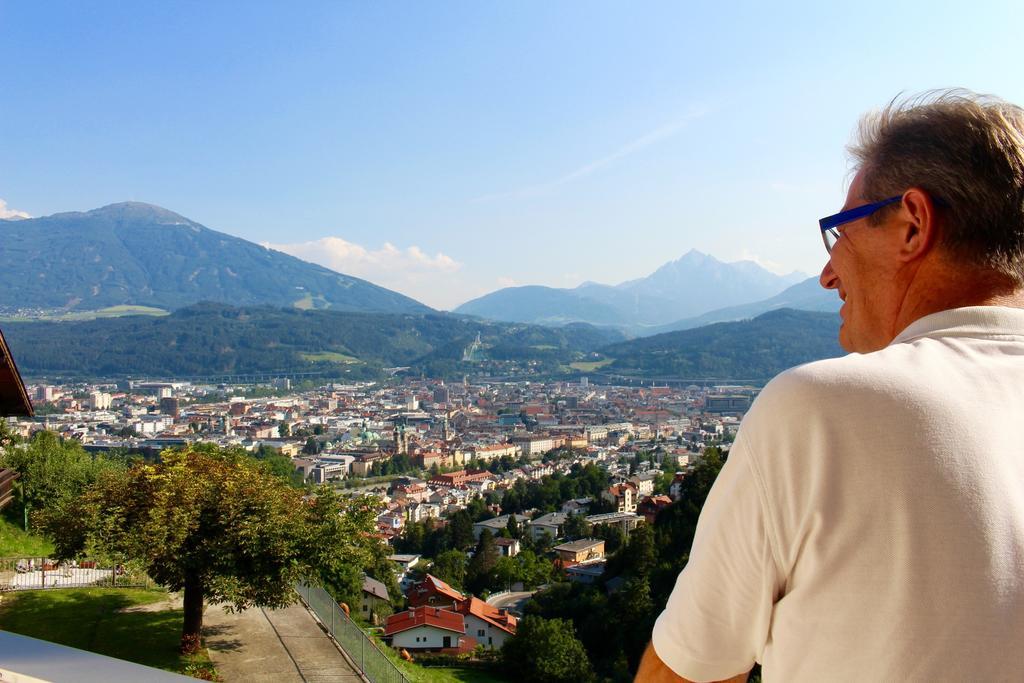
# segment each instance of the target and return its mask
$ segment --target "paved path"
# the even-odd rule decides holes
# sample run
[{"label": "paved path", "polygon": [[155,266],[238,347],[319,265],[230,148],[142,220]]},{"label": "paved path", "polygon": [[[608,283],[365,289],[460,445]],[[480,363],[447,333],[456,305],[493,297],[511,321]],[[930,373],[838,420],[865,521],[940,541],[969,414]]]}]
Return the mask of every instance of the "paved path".
[{"label": "paved path", "polygon": [[237,614],[226,614],[221,606],[207,606],[204,616],[204,636],[213,662],[226,683],[362,683],[359,676],[301,603],[279,610],[253,608]]}]

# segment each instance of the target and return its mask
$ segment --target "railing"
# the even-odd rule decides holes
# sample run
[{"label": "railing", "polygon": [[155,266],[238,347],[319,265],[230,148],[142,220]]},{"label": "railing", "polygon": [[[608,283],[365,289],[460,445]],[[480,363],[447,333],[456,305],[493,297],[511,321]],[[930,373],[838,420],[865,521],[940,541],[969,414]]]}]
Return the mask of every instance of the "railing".
[{"label": "railing", "polygon": [[318,618],[334,639],[348,655],[355,665],[371,683],[409,683],[408,679],[380,649],[376,642],[368,637],[362,630],[344,611],[339,608],[335,600],[322,588],[299,581],[296,585],[296,590],[305,604]]},{"label": "railing", "polygon": [[0,558],[0,591],[49,589],[61,588],[103,587],[114,588],[137,587],[149,588],[154,585],[151,579],[143,573],[126,571],[123,567],[101,566],[97,561],[83,560],[71,563],[59,563],[55,560],[38,557],[18,557],[16,558]]}]

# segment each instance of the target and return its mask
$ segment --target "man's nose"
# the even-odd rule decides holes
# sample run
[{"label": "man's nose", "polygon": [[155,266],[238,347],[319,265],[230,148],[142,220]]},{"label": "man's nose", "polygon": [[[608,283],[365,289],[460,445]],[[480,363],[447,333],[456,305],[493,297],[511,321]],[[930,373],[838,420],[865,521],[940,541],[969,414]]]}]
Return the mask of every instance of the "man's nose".
[{"label": "man's nose", "polygon": [[819,278],[819,282],[822,287],[826,289],[838,289],[839,283],[839,279],[832,267],[831,260],[830,258],[826,263]]}]

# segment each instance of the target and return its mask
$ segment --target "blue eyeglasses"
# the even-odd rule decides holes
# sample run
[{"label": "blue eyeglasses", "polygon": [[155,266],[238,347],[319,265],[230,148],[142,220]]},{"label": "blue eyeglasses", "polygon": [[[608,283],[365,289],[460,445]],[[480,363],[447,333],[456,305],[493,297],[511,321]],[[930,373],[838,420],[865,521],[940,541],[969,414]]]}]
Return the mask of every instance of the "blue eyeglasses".
[{"label": "blue eyeglasses", "polygon": [[902,200],[902,195],[899,195],[844,211],[821,219],[819,221],[822,237],[826,250],[830,254],[833,247],[840,236],[839,226],[871,215],[880,209]]}]

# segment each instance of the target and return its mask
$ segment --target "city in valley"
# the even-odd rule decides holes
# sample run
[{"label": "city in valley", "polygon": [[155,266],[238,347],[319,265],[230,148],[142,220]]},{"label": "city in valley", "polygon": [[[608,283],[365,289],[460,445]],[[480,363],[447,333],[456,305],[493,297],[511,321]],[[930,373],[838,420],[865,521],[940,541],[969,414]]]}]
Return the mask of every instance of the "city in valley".
[{"label": "city in valley", "polygon": [[[206,385],[177,381],[126,381],[106,384],[28,385],[38,412],[35,418],[8,418],[9,429],[25,437],[44,429],[78,441],[90,452],[122,451],[154,461],[162,450],[204,441],[287,462],[294,483],[330,485],[351,496],[375,496],[379,503],[376,532],[388,551],[402,596],[392,595],[383,583],[367,576],[363,582],[362,618],[382,626],[390,644],[408,651],[470,652],[479,645],[496,650],[515,632],[520,609],[539,583],[551,580],[598,584],[613,551],[680,496],[681,487],[709,445],[726,452],[742,416],[759,389],[752,386],[602,386],[587,381],[543,383],[444,382],[425,379],[294,388],[288,378],[261,385]],[[485,549],[500,558],[515,558],[525,550],[531,558],[533,575],[518,573],[514,567],[481,582],[449,568],[428,538],[459,519],[467,527],[463,563]]]}]

